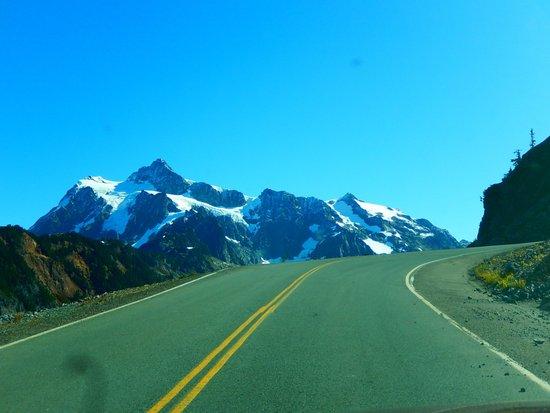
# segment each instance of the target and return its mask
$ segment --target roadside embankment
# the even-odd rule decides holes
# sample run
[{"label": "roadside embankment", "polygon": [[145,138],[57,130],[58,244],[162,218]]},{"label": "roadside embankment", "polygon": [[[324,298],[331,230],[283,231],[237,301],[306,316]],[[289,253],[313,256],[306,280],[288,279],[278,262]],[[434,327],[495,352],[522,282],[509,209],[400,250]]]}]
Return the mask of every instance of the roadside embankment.
[{"label": "roadside embankment", "polygon": [[434,305],[459,323],[516,360],[526,368],[545,380],[550,380],[550,313],[540,310],[538,301],[532,300],[505,302],[489,287],[471,274],[470,270],[484,260],[489,258],[495,253],[485,252],[451,259],[427,265],[416,272],[414,284],[417,291]]},{"label": "roadside embankment", "polygon": [[474,277],[480,280],[490,289],[492,293],[506,301],[510,302],[526,300],[541,300],[540,309],[550,311],[550,240],[529,245],[500,254],[483,261],[472,268],[471,273]]},{"label": "roadside embankment", "polygon": [[87,297],[83,300],[35,312],[18,313],[6,321],[0,323],[0,346],[15,341],[70,323],[143,299],[189,282],[204,276],[198,275],[193,275],[172,280],[110,292],[95,296]]}]

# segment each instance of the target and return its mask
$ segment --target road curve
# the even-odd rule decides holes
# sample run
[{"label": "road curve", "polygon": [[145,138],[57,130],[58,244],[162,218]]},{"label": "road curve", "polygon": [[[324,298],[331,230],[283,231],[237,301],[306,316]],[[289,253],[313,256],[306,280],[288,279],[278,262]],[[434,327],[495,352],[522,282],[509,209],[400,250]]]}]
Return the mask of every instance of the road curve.
[{"label": "road curve", "polygon": [[522,375],[493,352],[456,328],[421,302],[405,285],[405,275],[416,266],[429,261],[471,252],[490,255],[509,247],[487,247],[482,249],[440,251],[246,267],[219,274],[139,303],[0,350],[0,411],[171,411],[301,411],[336,411],[437,406],[443,407],[519,400],[550,400],[550,395],[535,383]]}]

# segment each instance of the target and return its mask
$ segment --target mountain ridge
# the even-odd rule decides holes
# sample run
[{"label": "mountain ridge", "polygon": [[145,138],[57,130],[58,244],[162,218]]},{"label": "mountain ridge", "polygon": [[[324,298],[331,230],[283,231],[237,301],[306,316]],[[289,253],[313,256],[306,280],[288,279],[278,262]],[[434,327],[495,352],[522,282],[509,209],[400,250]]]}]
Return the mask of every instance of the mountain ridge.
[{"label": "mountain ridge", "polygon": [[168,259],[162,255],[136,249],[116,240],[93,240],[74,233],[38,236],[31,233],[18,226],[2,226],[0,230],[0,315],[23,311],[31,311],[55,306],[111,291],[178,278],[184,273],[202,272],[223,268],[223,263],[205,259],[203,254],[195,255],[196,260],[189,259],[184,263]]},{"label": "mountain ridge", "polygon": [[288,192],[266,188],[255,198],[241,192],[187,179],[179,175],[161,158],[148,165],[140,168],[123,181],[113,181],[97,176],[91,176],[80,180],[70,188],[58,204],[31,226],[30,231],[38,235],[73,232],[95,239],[117,239],[138,248],[171,254],[181,259],[193,248],[203,249],[215,258],[235,264],[267,263],[290,259],[295,260],[411,251],[438,248],[455,248],[461,245],[446,231],[435,226],[425,219],[414,219],[397,209],[362,201],[350,193],[334,200],[326,201],[310,196],[297,196]]}]

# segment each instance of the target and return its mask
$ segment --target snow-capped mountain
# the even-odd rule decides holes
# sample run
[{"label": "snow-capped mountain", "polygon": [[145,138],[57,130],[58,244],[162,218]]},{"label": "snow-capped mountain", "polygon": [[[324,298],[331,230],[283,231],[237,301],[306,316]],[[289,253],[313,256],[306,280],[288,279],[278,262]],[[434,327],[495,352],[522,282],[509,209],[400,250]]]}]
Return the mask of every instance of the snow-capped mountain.
[{"label": "snow-capped mountain", "polygon": [[396,209],[359,200],[350,193],[338,199],[325,201],[312,197],[299,197],[286,192],[266,189],[257,197],[249,197],[240,192],[186,179],[177,174],[163,160],[159,159],[133,173],[124,181],[112,181],[96,176],[91,176],[81,180],[66,193],[57,206],[36,222],[29,230],[39,235],[68,232],[76,232],[95,239],[110,238],[120,239],[135,247],[168,254],[184,261],[207,255],[229,262],[240,264],[277,262],[281,260],[347,256],[459,247],[459,243],[445,230],[436,227],[424,219],[414,219]]}]

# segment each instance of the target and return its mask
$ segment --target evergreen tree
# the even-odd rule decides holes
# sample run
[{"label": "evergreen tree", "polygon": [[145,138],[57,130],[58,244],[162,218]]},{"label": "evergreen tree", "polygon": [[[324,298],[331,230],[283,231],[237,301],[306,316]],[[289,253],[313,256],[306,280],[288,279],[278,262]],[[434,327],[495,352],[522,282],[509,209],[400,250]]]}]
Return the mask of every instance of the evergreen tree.
[{"label": "evergreen tree", "polygon": [[532,148],[536,145],[535,136],[534,130],[531,127],[530,132],[530,148]]},{"label": "evergreen tree", "polygon": [[521,153],[519,149],[516,149],[514,152],[515,156],[511,161],[514,168],[517,167],[521,159]]}]

